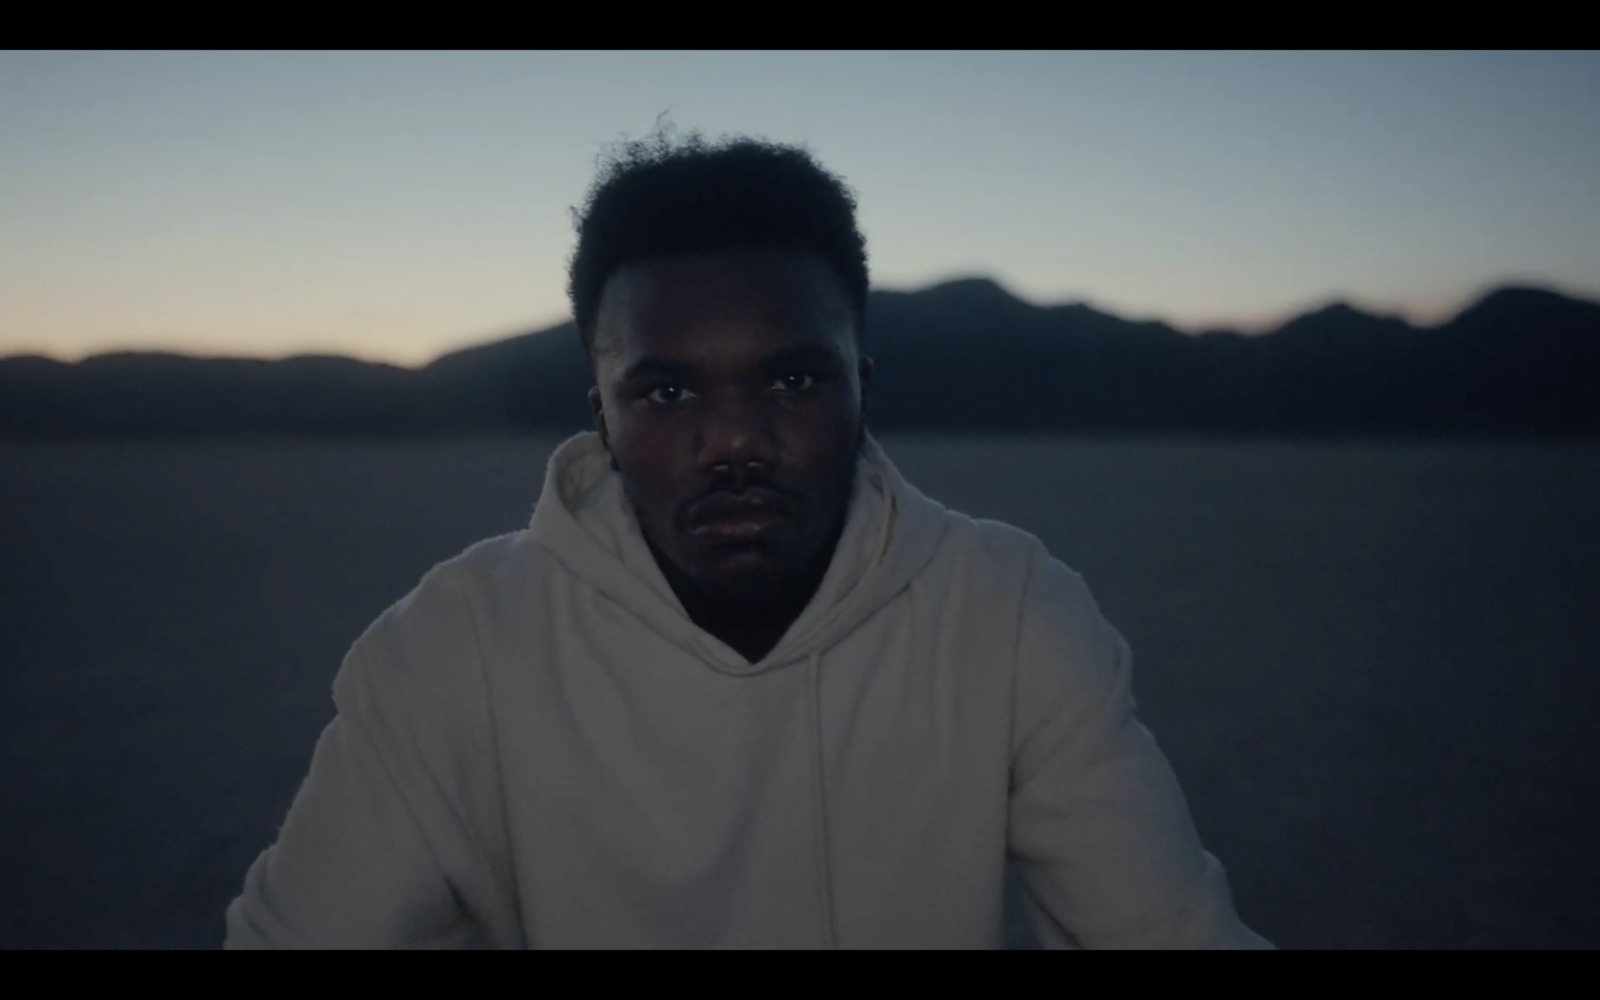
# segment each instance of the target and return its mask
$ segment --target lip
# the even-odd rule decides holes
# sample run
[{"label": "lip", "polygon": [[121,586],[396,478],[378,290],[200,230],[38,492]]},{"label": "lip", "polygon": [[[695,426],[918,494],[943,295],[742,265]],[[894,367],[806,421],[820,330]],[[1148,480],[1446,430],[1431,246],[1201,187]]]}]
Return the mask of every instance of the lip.
[{"label": "lip", "polygon": [[715,494],[700,501],[691,508],[687,526],[689,534],[697,538],[727,540],[758,539],[772,532],[789,516],[787,506],[779,495],[768,491],[758,490],[742,494]]},{"label": "lip", "polygon": [[690,534],[698,539],[720,541],[739,541],[760,540],[776,530],[783,518],[775,512],[752,511],[752,512],[730,514],[701,521],[690,529]]}]

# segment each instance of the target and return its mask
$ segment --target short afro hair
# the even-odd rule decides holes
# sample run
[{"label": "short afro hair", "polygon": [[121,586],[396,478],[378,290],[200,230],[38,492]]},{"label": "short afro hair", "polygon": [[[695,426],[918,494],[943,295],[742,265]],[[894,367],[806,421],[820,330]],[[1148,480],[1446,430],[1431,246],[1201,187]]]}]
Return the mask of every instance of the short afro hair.
[{"label": "short afro hair", "polygon": [[709,143],[698,131],[676,140],[669,126],[642,140],[623,142],[603,159],[583,208],[573,212],[578,241],[570,261],[568,292],[577,328],[588,356],[593,357],[595,327],[602,288],[616,269],[640,261],[743,249],[790,248],[817,252],[838,273],[854,310],[858,340],[862,337],[868,286],[866,242],[857,226],[855,195],[842,179],[823,168],[806,149],[736,135]]}]

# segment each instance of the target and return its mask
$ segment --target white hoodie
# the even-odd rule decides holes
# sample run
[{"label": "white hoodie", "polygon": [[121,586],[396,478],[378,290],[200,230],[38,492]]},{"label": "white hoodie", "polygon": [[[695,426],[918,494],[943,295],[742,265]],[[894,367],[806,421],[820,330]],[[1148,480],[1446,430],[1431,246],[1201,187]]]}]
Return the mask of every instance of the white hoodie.
[{"label": "white hoodie", "polygon": [[692,623],[653,560],[596,433],[580,434],[555,450],[529,529],[478,543],[434,569],[353,644],[332,687],[337,715],[324,732],[277,842],[254,863],[227,915],[227,947],[770,948],[986,948],[1000,945],[1003,871],[1009,856],[1022,874],[1036,931],[1046,947],[1267,947],[1238,920],[1221,866],[1202,849],[1172,770],[1134,714],[1128,646],[1099,613],[1083,581],[1024,531],[946,510],[907,484],[870,436],[862,451],[844,533],[818,593],[777,646],[754,664]]}]

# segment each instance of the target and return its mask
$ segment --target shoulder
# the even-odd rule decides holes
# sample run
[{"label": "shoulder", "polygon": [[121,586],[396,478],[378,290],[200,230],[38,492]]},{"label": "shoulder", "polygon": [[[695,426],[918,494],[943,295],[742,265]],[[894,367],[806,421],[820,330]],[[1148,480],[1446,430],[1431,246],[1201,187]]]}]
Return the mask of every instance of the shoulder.
[{"label": "shoulder", "polygon": [[1076,606],[1091,599],[1083,577],[1052,553],[1041,539],[1026,530],[1005,522],[971,517],[954,511],[945,511],[946,530],[936,559],[948,574],[997,590],[1006,599],[1017,603],[1058,605],[1065,602]]},{"label": "shoulder", "polygon": [[493,595],[516,569],[541,560],[542,550],[528,543],[525,530],[481,540],[429,569],[411,590],[379,614],[354,642],[335,683],[335,698],[342,706],[369,703],[374,697],[437,700],[440,708],[482,686],[484,611]]},{"label": "shoulder", "polygon": [[496,585],[519,559],[527,559],[533,547],[526,545],[523,530],[482,540],[430,568],[412,589],[380,614],[361,637],[362,642],[380,644],[398,641],[428,645],[439,635],[452,635],[470,627],[473,597]]},{"label": "shoulder", "polygon": [[939,618],[962,621],[961,634],[982,638],[990,654],[1002,653],[1014,666],[1079,664],[1104,658],[1109,637],[1090,589],[1081,575],[1051,553],[1040,537],[1012,524],[946,511],[943,536],[932,560],[920,576],[920,587],[931,596]]},{"label": "shoulder", "polygon": [[946,511],[947,528],[934,565],[941,566],[939,576],[965,607],[992,622],[1011,621],[1019,660],[1053,665],[1046,669],[1099,670],[1126,657],[1123,640],[1104,617],[1085,578],[1056,555],[1036,535],[1011,524]]}]

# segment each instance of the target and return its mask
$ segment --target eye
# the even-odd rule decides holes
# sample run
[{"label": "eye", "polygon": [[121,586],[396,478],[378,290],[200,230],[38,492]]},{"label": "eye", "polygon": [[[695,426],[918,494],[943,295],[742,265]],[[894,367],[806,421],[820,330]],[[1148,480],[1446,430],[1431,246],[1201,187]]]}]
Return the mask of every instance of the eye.
[{"label": "eye", "polygon": [[792,373],[781,376],[774,381],[773,387],[783,392],[803,392],[813,387],[816,381],[814,375],[807,373]]},{"label": "eye", "polygon": [[670,384],[658,386],[647,393],[645,398],[650,402],[662,405],[671,405],[679,403],[691,398],[693,394],[679,386]]}]

